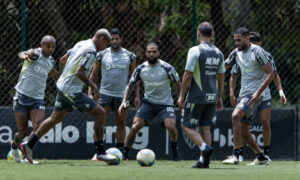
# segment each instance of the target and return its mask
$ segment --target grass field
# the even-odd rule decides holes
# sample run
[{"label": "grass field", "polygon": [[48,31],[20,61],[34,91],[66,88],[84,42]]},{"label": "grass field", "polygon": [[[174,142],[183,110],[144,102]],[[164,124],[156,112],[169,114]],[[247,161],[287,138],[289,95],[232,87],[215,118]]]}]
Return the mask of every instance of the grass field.
[{"label": "grass field", "polygon": [[247,162],[244,161],[241,165],[222,165],[220,161],[213,161],[210,165],[211,169],[194,169],[190,168],[196,161],[181,161],[177,162],[169,161],[158,161],[151,167],[140,167],[136,161],[126,161],[117,166],[109,166],[102,162],[92,162],[88,160],[40,160],[40,165],[19,164],[12,161],[4,160],[0,160],[0,179],[3,180],[77,180],[99,180],[104,179],[111,180],[115,179],[122,180],[128,180],[137,179],[142,180],[146,179],[157,180],[182,180],[197,179],[206,180],[210,179],[217,180],[244,180],[242,179],[252,180],[267,179],[274,180],[278,179],[283,180],[293,179],[298,180],[300,179],[300,162],[290,161],[273,161],[270,165],[258,166],[246,166]]}]

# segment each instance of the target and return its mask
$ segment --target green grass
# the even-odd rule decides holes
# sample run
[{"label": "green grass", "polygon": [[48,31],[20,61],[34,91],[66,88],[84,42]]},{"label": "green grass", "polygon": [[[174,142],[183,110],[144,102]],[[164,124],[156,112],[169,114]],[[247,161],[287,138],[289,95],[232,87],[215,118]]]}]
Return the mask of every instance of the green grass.
[{"label": "green grass", "polygon": [[218,180],[244,180],[242,179],[252,180],[266,179],[274,180],[278,179],[283,180],[291,179],[300,180],[300,162],[290,161],[273,161],[270,165],[258,166],[246,166],[247,162],[243,162],[239,165],[222,165],[220,161],[212,161],[210,165],[211,169],[192,169],[190,168],[196,161],[181,161],[177,162],[169,161],[158,161],[151,167],[140,167],[136,161],[129,161],[123,162],[118,166],[109,166],[102,162],[92,162],[88,160],[40,160],[40,165],[19,164],[12,161],[4,160],[0,160],[0,180],[78,180],[99,180],[104,179],[111,180],[115,179],[122,180],[127,180],[138,179],[142,180],[146,179],[157,180],[184,180],[188,179],[203,180],[213,179]]}]

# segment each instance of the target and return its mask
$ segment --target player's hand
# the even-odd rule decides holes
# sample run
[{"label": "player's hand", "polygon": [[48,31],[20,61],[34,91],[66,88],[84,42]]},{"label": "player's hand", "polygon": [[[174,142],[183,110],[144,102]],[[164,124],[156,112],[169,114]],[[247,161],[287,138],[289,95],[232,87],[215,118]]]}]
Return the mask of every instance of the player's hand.
[{"label": "player's hand", "polygon": [[135,97],[134,104],[135,102],[135,108],[138,109],[140,107],[141,103],[140,97]]},{"label": "player's hand", "polygon": [[178,101],[177,100],[178,105],[182,108],[184,107],[184,98],[181,96],[179,96]]},{"label": "player's hand", "polygon": [[126,108],[127,108],[127,103],[125,102],[121,102],[123,103],[119,106],[118,113],[121,114],[122,114],[122,110]]},{"label": "player's hand", "polygon": [[279,92],[280,100],[280,101],[282,104],[286,104],[287,102],[287,100],[285,95],[283,91],[281,89]]},{"label": "player's hand", "polygon": [[223,109],[223,103],[222,99],[218,99],[217,102],[216,107],[216,111],[219,111]]},{"label": "player's hand", "polygon": [[233,95],[234,96],[230,96],[230,101],[231,105],[235,108],[237,103],[237,100],[235,96]]},{"label": "player's hand", "polygon": [[249,106],[250,104],[250,108],[252,108],[253,109],[257,103],[259,99],[259,93],[255,92],[251,97],[251,98],[248,103]]},{"label": "player's hand", "polygon": [[21,59],[26,60],[30,62],[32,61],[27,54],[23,54],[22,52],[22,55],[20,57]]}]

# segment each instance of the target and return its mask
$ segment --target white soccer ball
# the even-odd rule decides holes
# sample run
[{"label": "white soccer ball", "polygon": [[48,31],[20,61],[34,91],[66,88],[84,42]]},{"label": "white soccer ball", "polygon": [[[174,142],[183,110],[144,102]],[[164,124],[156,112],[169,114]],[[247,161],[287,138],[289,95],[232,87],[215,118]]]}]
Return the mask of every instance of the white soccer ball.
[{"label": "white soccer ball", "polygon": [[[13,155],[12,157],[12,152],[11,149],[7,155],[7,160],[14,160]],[[18,148],[19,157],[20,155],[21,160],[24,159],[23,154]]]},{"label": "white soccer ball", "polygon": [[155,162],[155,155],[153,151],[149,149],[143,149],[139,151],[137,155],[137,158],[136,158],[139,165],[144,166],[148,166],[148,167],[153,165]]},{"label": "white soccer ball", "polygon": [[116,160],[112,161],[107,164],[112,165],[119,165],[121,162],[123,158],[122,152],[120,150],[116,148],[110,148],[106,150],[106,154],[108,154],[112,155],[116,157]]}]

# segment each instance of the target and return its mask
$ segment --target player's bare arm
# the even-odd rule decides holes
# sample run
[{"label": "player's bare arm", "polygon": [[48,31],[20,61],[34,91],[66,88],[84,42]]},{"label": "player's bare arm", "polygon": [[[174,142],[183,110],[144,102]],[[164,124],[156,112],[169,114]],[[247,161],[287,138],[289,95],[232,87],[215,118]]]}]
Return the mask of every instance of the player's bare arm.
[{"label": "player's bare arm", "polygon": [[229,93],[230,97],[230,101],[231,105],[235,108],[236,106],[237,100],[234,94],[236,85],[236,80],[237,76],[235,74],[231,74],[230,79],[229,85],[229,89],[230,95]]},{"label": "player's bare arm", "polygon": [[59,63],[59,73],[61,74],[62,73],[68,58],[68,56],[69,55],[65,54],[60,58]]},{"label": "player's bare arm", "polygon": [[60,75],[58,71],[54,68],[50,71],[50,75],[52,79],[56,82],[57,82],[57,79],[58,81]]},{"label": "player's bare arm", "polygon": [[187,71],[185,71],[182,79],[182,83],[180,92],[179,96],[178,101],[179,106],[183,107],[184,105],[184,98],[185,94],[191,83],[193,75],[193,72]]},{"label": "player's bare arm", "polygon": [[[96,60],[93,68],[91,73],[89,77],[90,80],[96,84],[98,80],[98,76],[100,71],[101,65],[101,63],[97,60]],[[93,89],[90,85],[88,88],[88,96],[93,99],[94,99],[94,96]]]},{"label": "player's bare arm", "polygon": [[35,50],[31,49],[27,51],[23,51],[19,53],[18,54],[18,58],[24,60],[26,60],[30,62],[33,61],[29,58],[32,58],[33,54],[34,56],[34,51]]},{"label": "player's bare arm", "polygon": [[268,63],[264,65],[261,67],[264,72],[266,73],[266,77],[264,81],[257,91],[254,93],[248,103],[249,104],[251,104],[251,106],[249,107],[254,108],[260,96],[263,91],[270,83],[273,80],[274,76],[274,72],[273,70],[270,62],[268,62]]},{"label": "player's bare arm", "polygon": [[94,94],[93,98],[96,102],[99,98],[99,94],[97,85],[91,80],[88,77],[85,72],[87,70],[82,66],[78,66],[77,70],[76,71],[76,76],[87,85],[87,86],[92,88],[92,93]]},{"label": "player's bare arm", "polygon": [[223,109],[223,103],[222,98],[224,87],[224,81],[225,77],[224,73],[219,73],[218,75],[217,73],[218,81],[218,96],[217,103],[216,107],[218,111],[222,109]]},{"label": "player's bare arm", "polygon": [[123,98],[122,103],[119,108],[118,111],[120,114],[124,108],[127,108],[127,102],[129,99],[129,95],[133,88],[134,84],[134,83],[129,82],[126,87],[124,91],[124,94]]},{"label": "player's bare arm", "polygon": [[280,99],[280,101],[282,104],[286,104],[287,102],[287,100],[285,94],[284,94],[281,82],[281,79],[278,73],[276,72],[274,72],[274,78],[273,80],[276,86],[279,93]]},{"label": "player's bare arm", "polygon": [[[134,101],[136,109],[138,109],[139,108],[141,104],[140,95],[140,83],[136,83],[135,88],[135,99]],[[130,66],[130,70],[129,77],[131,77],[131,76],[134,71],[136,67],[136,58],[134,58],[131,63]]]}]

